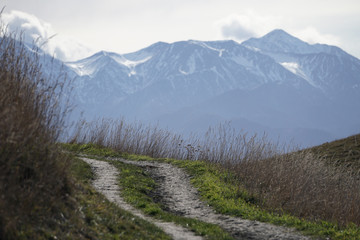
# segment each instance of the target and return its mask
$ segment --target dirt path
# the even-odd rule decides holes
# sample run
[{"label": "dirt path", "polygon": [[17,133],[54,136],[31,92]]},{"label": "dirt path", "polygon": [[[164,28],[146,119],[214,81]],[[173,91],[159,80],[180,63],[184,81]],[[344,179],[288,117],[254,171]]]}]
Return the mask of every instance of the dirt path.
[{"label": "dirt path", "polygon": [[103,194],[111,201],[116,203],[120,207],[130,212],[134,215],[152,223],[160,228],[174,239],[177,240],[199,240],[204,239],[199,236],[195,236],[194,233],[182,227],[170,222],[162,222],[144,215],[144,214],[127,203],[120,197],[120,193],[118,183],[117,185],[118,172],[116,168],[110,164],[106,162],[87,158],[80,158],[89,164],[90,164],[95,173],[96,177],[93,183],[95,189]]},{"label": "dirt path", "polygon": [[195,188],[191,186],[189,176],[181,169],[170,164],[155,162],[137,162],[120,159],[116,159],[125,163],[137,165],[145,168],[155,179],[159,185],[157,192],[158,197],[166,206],[170,211],[175,212],[184,216],[198,219],[205,222],[216,224],[231,233],[234,238],[239,239],[291,239],[295,240],[308,238],[297,233],[291,229],[260,222],[247,220],[215,213],[215,211],[203,202],[199,200],[198,192]]}]

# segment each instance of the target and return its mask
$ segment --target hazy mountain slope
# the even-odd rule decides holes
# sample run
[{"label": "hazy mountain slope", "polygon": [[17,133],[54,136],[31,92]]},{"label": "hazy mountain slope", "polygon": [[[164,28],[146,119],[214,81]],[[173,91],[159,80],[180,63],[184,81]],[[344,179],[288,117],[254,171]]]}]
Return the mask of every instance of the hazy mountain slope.
[{"label": "hazy mountain slope", "polygon": [[[104,102],[109,104],[122,102],[121,106],[127,114],[140,115],[144,113],[143,111],[135,111],[134,105],[140,108],[159,108],[165,112],[169,109],[186,106],[218,95],[234,89],[253,89],[269,82],[279,83],[285,79],[293,84],[300,84],[302,79],[285,69],[269,57],[250,50],[232,41],[211,42],[188,41],[171,44],[157,43],[148,48],[132,54],[121,55],[103,52],[96,54],[85,60],[67,64],[80,74],[79,84],[82,89],[78,94],[80,99],[86,99],[91,102]],[[103,91],[107,92],[106,97],[112,96],[112,100],[102,99]],[[126,62],[135,62],[132,66]],[[122,101],[123,97],[127,98]]]},{"label": "hazy mountain slope", "polygon": [[296,74],[309,82],[313,87],[321,89],[328,97],[334,99],[338,98],[348,100],[350,96],[358,100],[360,95],[360,81],[359,77],[360,67],[360,60],[346,53],[338,47],[321,44],[310,45],[292,36],[281,30],[275,30],[261,38],[257,39],[252,38],[242,43],[242,45],[260,52],[271,57],[290,71]]},{"label": "hazy mountain slope", "polygon": [[[275,30],[261,38],[253,38],[241,44],[231,41],[214,41],[206,42],[190,40],[172,43],[159,42],[133,53],[123,54],[100,52],[90,57],[67,65],[77,76],[74,87],[78,105],[88,119],[99,116],[136,118],[145,121],[156,121],[180,131],[193,129],[200,125],[204,127],[215,122],[226,120],[243,123],[244,128],[252,131],[263,130],[281,134],[285,132],[294,137],[303,135],[301,143],[321,143],[325,138],[342,137],[360,130],[360,61],[337,47],[319,44],[311,45],[296,38],[281,30]],[[319,134],[319,140],[314,139],[316,130]]]}]

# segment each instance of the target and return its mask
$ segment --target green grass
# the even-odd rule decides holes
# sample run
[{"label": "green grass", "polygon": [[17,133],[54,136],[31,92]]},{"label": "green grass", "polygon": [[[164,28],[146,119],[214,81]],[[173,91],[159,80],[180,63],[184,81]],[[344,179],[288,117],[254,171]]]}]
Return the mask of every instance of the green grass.
[{"label": "green grass", "polygon": [[[283,226],[292,227],[310,236],[324,238],[330,237],[332,239],[360,239],[360,227],[353,224],[344,227],[340,227],[335,224],[320,220],[313,222],[298,218],[285,213],[273,212],[268,209],[262,209],[256,205],[258,200],[253,196],[247,193],[245,189],[241,189],[230,173],[213,164],[201,161],[191,161],[168,159],[154,159],[150,157],[127,154],[116,153],[110,149],[106,149],[107,156],[120,157],[136,161],[162,161],[171,163],[185,169],[192,177],[192,183],[199,191],[203,200],[213,207],[217,212],[221,213],[253,220],[257,220]],[[122,171],[122,176],[128,175],[122,182],[128,189],[125,193],[125,197],[132,203],[146,212],[160,218],[167,218],[159,205],[155,204],[149,196],[155,184],[141,169],[133,166],[114,162]],[[103,151],[101,147],[92,145],[91,147],[87,146],[86,152],[101,156]],[[81,151],[82,146],[76,145],[77,150]]]},{"label": "green grass", "polygon": [[96,144],[74,144],[62,143],[61,146],[65,149],[71,152],[76,153],[90,155],[95,155],[103,157],[121,157],[122,155],[109,148],[107,148],[95,145]]}]

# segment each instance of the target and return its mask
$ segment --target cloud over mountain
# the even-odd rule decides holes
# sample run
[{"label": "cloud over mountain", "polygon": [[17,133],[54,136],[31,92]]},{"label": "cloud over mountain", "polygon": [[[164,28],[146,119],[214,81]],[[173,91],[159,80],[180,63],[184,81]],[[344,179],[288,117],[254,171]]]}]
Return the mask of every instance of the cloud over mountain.
[{"label": "cloud over mountain", "polygon": [[221,33],[224,38],[231,39],[235,39],[240,41],[249,39],[251,37],[257,37],[265,34],[266,33],[279,26],[281,22],[281,17],[267,16],[261,15],[253,11],[247,11],[246,13],[240,14],[233,14],[226,17],[218,21],[216,24],[220,29]]},{"label": "cloud over mountain", "polygon": [[215,24],[221,32],[221,36],[226,39],[234,39],[240,41],[240,42],[248,39],[252,37],[259,37],[264,35],[274,29],[285,29],[290,33],[309,43],[320,43],[332,45],[341,45],[340,37],[319,31],[316,27],[311,25],[295,26],[291,24],[291,19],[280,16],[263,15],[257,12],[249,10],[240,14],[232,14],[219,20]]},{"label": "cloud over mountain", "polygon": [[44,21],[31,14],[19,11],[12,11],[8,13],[3,13],[2,17],[2,21],[7,25],[7,31],[21,33],[23,38],[25,42],[30,43],[34,43],[47,53],[63,61],[68,61],[77,60],[89,56],[92,52],[92,50],[75,39],[62,35],[58,35],[51,25],[51,24]]}]

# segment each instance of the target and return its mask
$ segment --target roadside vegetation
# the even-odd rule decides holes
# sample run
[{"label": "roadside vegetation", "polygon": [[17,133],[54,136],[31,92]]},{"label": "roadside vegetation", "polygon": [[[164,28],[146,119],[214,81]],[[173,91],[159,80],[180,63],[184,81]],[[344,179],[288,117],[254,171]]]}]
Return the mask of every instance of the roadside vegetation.
[{"label": "roadside vegetation", "polygon": [[[103,156],[119,156],[130,159],[155,160],[170,161],[186,169],[193,176],[193,183],[200,191],[204,199],[219,212],[246,218],[294,227],[310,235],[328,237],[335,239],[360,239],[360,211],[358,207],[360,203],[360,180],[358,172],[354,171],[345,164],[334,164],[326,160],[325,152],[315,152],[311,150],[302,150],[281,148],[268,142],[265,137],[248,136],[242,133],[237,132],[225,125],[210,129],[204,136],[183,139],[180,135],[173,134],[169,131],[136,123],[128,124],[123,120],[118,121],[102,120],[94,123],[83,123],[71,140],[73,148],[78,148],[83,152],[89,154],[99,154]],[[344,151],[343,156],[347,156],[352,153]]]},{"label": "roadside vegetation", "polygon": [[156,227],[120,209],[94,190],[89,184],[93,176],[89,166],[65,152],[58,142],[64,126],[64,119],[69,109],[63,104],[67,101],[61,97],[66,95],[63,91],[68,81],[65,76],[49,78],[41,72],[40,59],[41,55],[36,48],[30,49],[22,43],[21,36],[11,33],[6,33],[4,28],[0,28],[0,171],[0,239],[140,239],[171,239]]},{"label": "roadside vegetation", "polygon": [[[55,79],[51,81],[44,81],[39,64],[39,56],[33,48],[34,53],[29,55],[29,50],[19,41],[13,40],[19,36],[4,33],[4,29],[0,29],[2,36],[0,40],[0,152],[0,233],[3,239],[21,237],[31,231],[31,234],[41,234],[42,229],[31,228],[33,225],[40,224],[47,228],[63,220],[62,214],[68,214],[56,209],[66,209],[65,201],[71,192],[72,183],[67,174],[67,168],[70,159],[63,154],[55,144],[58,139],[63,123],[62,115],[64,112],[58,104],[57,96],[62,92],[62,79]],[[47,224],[43,222],[50,220]]]}]

